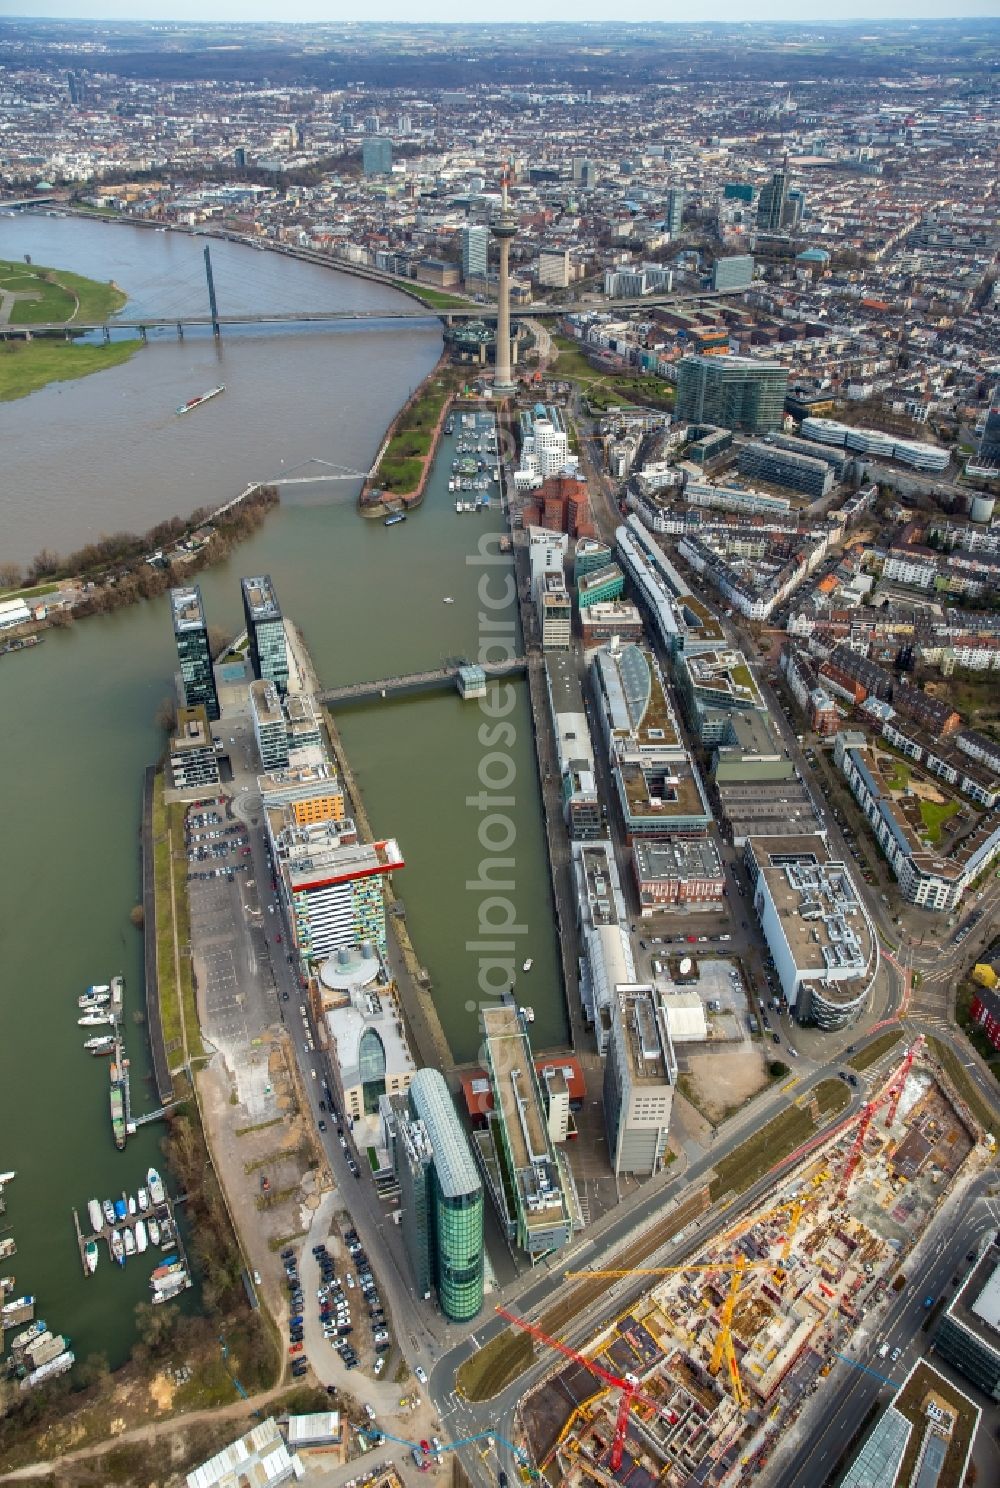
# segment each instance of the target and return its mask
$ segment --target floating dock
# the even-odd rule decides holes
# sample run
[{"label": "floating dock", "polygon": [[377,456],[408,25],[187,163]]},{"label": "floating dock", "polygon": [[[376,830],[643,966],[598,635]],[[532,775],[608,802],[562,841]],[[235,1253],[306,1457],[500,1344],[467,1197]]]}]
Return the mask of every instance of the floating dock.
[{"label": "floating dock", "polygon": [[[160,1240],[158,1246],[150,1245],[147,1251],[127,1258],[126,1265],[146,1255],[158,1265],[162,1260],[161,1253],[174,1253],[183,1264],[187,1276],[186,1287],[191,1287],[190,1267],[176,1217],[176,1205],[184,1200],[166,1195],[162,1203],[153,1205],[145,1211],[127,1215],[113,1225],[103,1224],[100,1229],[87,1233],[82,1228],[78,1209],[74,1208],[72,1214],[82,1269],[86,1278],[94,1274],[87,1265],[86,1250],[89,1243],[103,1244],[106,1248],[110,1265],[116,1265],[111,1248],[112,1230],[118,1230],[120,1234],[126,1229],[133,1229],[140,1219],[148,1226],[149,1220],[155,1218],[160,1227]],[[128,1195],[123,1191],[121,1198],[128,1204]]]}]

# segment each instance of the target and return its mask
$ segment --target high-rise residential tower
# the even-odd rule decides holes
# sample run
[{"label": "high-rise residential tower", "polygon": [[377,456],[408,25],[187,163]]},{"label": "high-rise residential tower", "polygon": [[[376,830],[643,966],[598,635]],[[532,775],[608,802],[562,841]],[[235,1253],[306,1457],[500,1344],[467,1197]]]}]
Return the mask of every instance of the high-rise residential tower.
[{"label": "high-rise residential tower", "polygon": [[204,706],[209,720],[219,720],[220,709],[200,588],[196,584],[172,589],[170,595],[173,626],[182,682],[185,707],[190,708]]}]

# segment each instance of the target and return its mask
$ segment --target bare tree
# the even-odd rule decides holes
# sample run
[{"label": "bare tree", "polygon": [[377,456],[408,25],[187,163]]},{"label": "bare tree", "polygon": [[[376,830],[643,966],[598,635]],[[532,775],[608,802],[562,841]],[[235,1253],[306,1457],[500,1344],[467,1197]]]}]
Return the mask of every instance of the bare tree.
[{"label": "bare tree", "polygon": [[0,589],[15,589],[21,586],[22,580],[22,571],[20,565],[14,562],[1,562],[0,567]]}]

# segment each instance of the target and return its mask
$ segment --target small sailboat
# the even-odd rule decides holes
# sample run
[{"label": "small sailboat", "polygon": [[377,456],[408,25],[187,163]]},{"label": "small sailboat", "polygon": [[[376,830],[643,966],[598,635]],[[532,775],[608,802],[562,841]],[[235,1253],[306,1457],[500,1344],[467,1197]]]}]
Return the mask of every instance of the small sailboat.
[{"label": "small sailboat", "polygon": [[104,1222],[101,1205],[98,1200],[95,1198],[88,1201],[88,1214],[92,1232],[98,1232],[103,1228]]},{"label": "small sailboat", "polygon": [[141,1218],[137,1220],[135,1227],[135,1240],[137,1252],[141,1254],[145,1252],[147,1248],[147,1229],[145,1221]]},{"label": "small sailboat", "polygon": [[133,1256],[136,1252],[136,1241],[131,1228],[125,1227],[122,1235],[126,1257]]},{"label": "small sailboat", "polygon": [[113,1260],[122,1267],[125,1262],[125,1255],[121,1232],[116,1228],[112,1230],[110,1238],[110,1249]]},{"label": "small sailboat", "polygon": [[148,1238],[151,1245],[158,1246],[160,1242],[160,1228],[159,1223],[155,1217],[150,1217],[146,1223],[148,1234]]},{"label": "small sailboat", "polygon": [[533,961],[530,957],[524,961],[522,969],[524,973],[528,973],[532,969]]},{"label": "small sailboat", "polygon": [[96,1241],[90,1240],[85,1244],[85,1263],[89,1274],[93,1275],[97,1268],[99,1256],[98,1247]]},{"label": "small sailboat", "polygon": [[147,1184],[152,1203],[156,1205],[163,1203],[165,1199],[165,1190],[161,1179],[156,1169],[151,1167],[147,1173]]}]

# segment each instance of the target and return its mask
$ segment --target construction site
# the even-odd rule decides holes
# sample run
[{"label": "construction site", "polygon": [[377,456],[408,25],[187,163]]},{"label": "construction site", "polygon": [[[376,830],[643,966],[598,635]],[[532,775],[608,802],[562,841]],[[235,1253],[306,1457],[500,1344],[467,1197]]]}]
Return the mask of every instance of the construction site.
[{"label": "construction site", "polygon": [[529,1455],[552,1484],[705,1485],[738,1485],[758,1479],[773,1450],[866,1313],[903,1284],[901,1267],[977,1143],[979,1132],[971,1116],[949,1092],[918,1041],[861,1108],[822,1144],[811,1146],[758,1206],[679,1266],[569,1274],[649,1278],[650,1289],[578,1353],[514,1317],[509,1318],[552,1349],[553,1369],[521,1404],[520,1421]]}]

